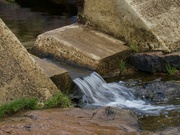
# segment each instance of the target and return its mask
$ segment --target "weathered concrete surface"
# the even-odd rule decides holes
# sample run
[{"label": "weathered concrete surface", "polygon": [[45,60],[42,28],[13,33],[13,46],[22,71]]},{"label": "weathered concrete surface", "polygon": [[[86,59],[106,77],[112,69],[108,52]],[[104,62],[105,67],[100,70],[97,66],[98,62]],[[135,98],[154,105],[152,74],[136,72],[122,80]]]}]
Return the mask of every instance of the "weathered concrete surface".
[{"label": "weathered concrete surface", "polygon": [[37,134],[64,135],[136,135],[138,130],[138,124],[136,116],[130,111],[129,110],[125,110],[109,107],[93,110],[87,110],[75,108],[67,109],[53,109],[37,111],[34,111],[23,113],[18,117],[12,117],[3,121],[0,122],[0,135],[14,134],[18,134],[22,135],[27,134],[32,135]]},{"label": "weathered concrete surface", "polygon": [[160,50],[168,52],[170,51],[177,50],[180,46],[180,20],[179,16],[180,12],[180,4],[179,0],[84,0],[84,9],[81,13],[81,17],[85,19],[86,23],[90,23],[88,24],[98,29],[114,36],[124,40],[130,43],[135,42],[139,44],[141,50]]},{"label": "weathered concrete surface", "polygon": [[150,72],[167,72],[167,68],[166,70],[167,64],[168,64],[172,67],[179,69],[180,69],[180,52],[176,52],[167,54],[163,54],[162,52],[153,52],[149,53],[138,53],[130,57],[130,63],[136,68],[143,71]]},{"label": "weathered concrete surface", "polygon": [[54,94],[60,91],[58,89],[52,82],[44,73],[42,70],[32,58],[16,37],[9,29],[0,18],[0,105],[3,103],[11,101],[11,100],[23,97],[36,97],[40,100],[44,100],[50,97]]},{"label": "weathered concrete surface", "polygon": [[56,66],[56,65],[49,63],[49,62],[39,58],[33,55],[32,56],[33,58],[43,70],[47,76],[51,79],[60,90],[65,93],[69,93],[72,87],[72,81],[70,77],[68,72],[66,70]]},{"label": "weathered concrete surface", "polygon": [[129,51],[127,46],[123,45],[123,42],[122,42],[107,35],[98,32],[83,26],[83,25],[74,24],[72,25],[66,26],[61,28],[50,31],[49,31],[38,36],[34,47],[32,48],[35,50],[41,52],[45,55],[52,55],[57,58],[60,59],[68,61],[68,62],[95,70],[101,74],[102,75],[106,75],[110,73],[110,74],[114,72],[118,72],[118,66],[121,59],[128,57],[129,53],[128,54]]}]

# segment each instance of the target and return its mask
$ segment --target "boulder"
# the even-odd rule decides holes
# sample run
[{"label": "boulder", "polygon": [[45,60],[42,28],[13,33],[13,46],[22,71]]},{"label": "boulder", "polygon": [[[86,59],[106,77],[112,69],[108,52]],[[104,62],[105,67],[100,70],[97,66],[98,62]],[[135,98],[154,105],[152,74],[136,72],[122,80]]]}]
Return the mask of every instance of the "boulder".
[{"label": "boulder", "polygon": [[166,69],[168,65],[175,68],[180,69],[180,52],[175,52],[167,54],[163,54],[162,52],[151,52],[149,53],[138,53],[133,55],[130,59],[130,63],[136,68],[142,71],[151,72],[151,73],[158,72],[167,72],[167,69]]},{"label": "boulder", "polygon": [[161,50],[167,52],[179,49],[180,47],[180,21],[179,17],[180,11],[180,4],[179,0],[84,0],[84,9],[80,12],[80,19],[86,21],[86,24],[93,26],[97,29],[112,35],[118,38],[122,39],[130,44],[134,43],[138,43],[140,50]]},{"label": "boulder", "polygon": [[47,56],[52,56],[58,59],[67,61],[67,62],[75,64],[92,70],[96,70],[99,73],[104,76],[108,76],[110,74],[114,74],[119,71],[119,64],[120,60],[124,59],[130,55],[128,47],[123,44],[123,42],[105,34],[99,32],[91,29],[82,25],[74,24],[72,25],[66,26],[61,28],[49,31],[38,36],[36,40],[35,45],[33,48],[36,52],[38,51],[44,55]]},{"label": "boulder", "polygon": [[44,73],[27,51],[16,37],[4,23],[0,18],[0,105],[9,101],[24,97],[25,98],[30,97],[34,97],[38,98],[39,101],[45,100],[58,92],[59,92],[59,90],[55,85]]}]

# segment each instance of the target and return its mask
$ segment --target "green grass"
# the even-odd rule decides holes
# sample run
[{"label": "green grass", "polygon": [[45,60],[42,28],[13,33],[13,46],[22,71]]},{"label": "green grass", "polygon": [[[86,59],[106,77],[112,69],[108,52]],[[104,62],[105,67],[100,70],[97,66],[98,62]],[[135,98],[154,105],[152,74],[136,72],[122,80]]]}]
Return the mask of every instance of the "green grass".
[{"label": "green grass", "polygon": [[50,98],[45,102],[44,103],[44,108],[48,109],[49,108],[59,107],[62,108],[66,107],[70,107],[70,99],[66,96],[65,96],[61,93],[59,93],[57,94],[51,98]]},{"label": "green grass", "polygon": [[30,109],[35,109],[37,104],[37,100],[34,98],[24,99],[26,98],[20,98],[20,99],[12,101],[12,102],[5,104],[1,106],[0,107],[0,117],[4,117],[3,116],[12,114],[17,112],[21,110]]},{"label": "green grass", "polygon": [[22,110],[28,110],[45,109],[58,107],[62,108],[66,107],[70,107],[70,99],[66,96],[65,96],[61,93],[59,93],[50,98],[46,101],[43,104],[42,102],[43,106],[40,106],[38,103],[37,99],[35,98],[27,98],[29,99],[22,98],[12,101],[9,103],[5,104],[1,106],[0,107],[0,118],[4,116],[7,116],[15,113]]},{"label": "green grass", "polygon": [[169,65],[171,64],[166,64],[166,68],[167,72],[171,75],[175,75],[177,71],[177,69],[175,67],[171,66]]}]

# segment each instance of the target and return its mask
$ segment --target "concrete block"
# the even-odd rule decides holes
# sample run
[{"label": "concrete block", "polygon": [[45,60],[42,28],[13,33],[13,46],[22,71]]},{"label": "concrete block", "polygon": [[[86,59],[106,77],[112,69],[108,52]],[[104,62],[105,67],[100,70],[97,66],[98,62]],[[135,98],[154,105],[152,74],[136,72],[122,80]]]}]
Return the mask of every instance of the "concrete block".
[{"label": "concrete block", "polygon": [[72,87],[72,82],[71,78],[69,74],[66,70],[59,67],[43,59],[40,59],[39,57],[32,55],[33,58],[37,63],[43,70],[44,72],[54,83],[63,93],[69,93],[71,91]]},{"label": "concrete block", "polygon": [[0,105],[9,101],[24,97],[24,98],[35,97],[40,101],[41,101],[45,100],[58,92],[59,92],[59,90],[51,80],[45,75],[43,71],[37,64],[24,47],[16,37],[11,31],[4,23],[0,18]]},{"label": "concrete block", "polygon": [[97,29],[112,35],[131,44],[132,42],[136,42],[139,46],[141,50],[161,50],[167,52],[178,50],[180,47],[180,1],[178,0],[84,0],[84,9],[80,13],[82,18],[90,25]]},{"label": "concrete block", "polygon": [[83,26],[84,25],[72,24],[74,25],[67,26],[44,33],[38,36],[38,37],[35,44],[36,45],[32,48],[41,52],[45,55],[52,55],[57,58],[63,60],[67,61],[74,64],[94,70],[95,70],[102,75],[105,75],[110,74],[116,71],[118,71],[118,66],[121,59],[126,58],[129,54],[129,52],[128,47],[123,44],[123,42],[105,34],[98,32]]}]

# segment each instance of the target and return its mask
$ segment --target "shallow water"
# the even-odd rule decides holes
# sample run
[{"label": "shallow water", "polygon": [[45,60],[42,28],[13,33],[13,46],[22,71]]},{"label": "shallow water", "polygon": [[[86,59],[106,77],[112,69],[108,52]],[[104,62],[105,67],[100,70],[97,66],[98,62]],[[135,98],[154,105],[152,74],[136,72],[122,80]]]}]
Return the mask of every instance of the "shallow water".
[{"label": "shallow water", "polygon": [[122,108],[127,108],[131,109],[139,114],[158,115],[163,112],[178,109],[180,109],[180,105],[153,105],[148,102],[148,100],[143,100],[139,98],[141,97],[136,97],[133,93],[131,88],[126,87],[124,84],[126,82],[119,81],[121,82],[106,83],[104,79],[98,74],[94,71],[92,74],[86,77],[82,78],[77,78],[73,80],[79,88],[79,89],[83,94],[81,101],[83,105],[82,107],[97,106],[112,106]]},{"label": "shallow water", "polygon": [[38,4],[38,2],[35,3],[37,4],[32,5],[28,4],[30,5],[22,4],[20,5],[15,2],[9,2],[4,0],[0,0],[0,17],[12,31],[24,45],[27,49],[32,47],[37,36],[42,33],[46,31],[61,27],[67,25],[71,24],[75,22],[76,22],[76,16],[77,12],[74,4],[74,10],[72,11],[68,10],[68,4],[66,8],[61,5],[62,6],[53,7],[43,4]]},{"label": "shallow water", "polygon": [[[180,110],[180,105],[176,100],[176,104],[168,104],[169,102],[168,100],[175,96],[179,97],[174,92],[178,91],[177,87],[175,87],[175,85],[171,85],[171,83],[162,83],[161,81],[149,82],[149,85],[145,86],[142,84],[138,84],[138,86],[139,87],[126,87],[126,82],[119,81],[121,82],[106,83],[104,79],[98,74],[94,72],[90,75],[86,77],[82,78],[77,78],[73,80],[79,88],[78,91],[80,91],[81,95],[79,99],[79,106],[83,108],[96,108],[106,106],[113,106],[115,107],[129,109],[135,112],[139,118],[144,129],[153,131],[159,129],[161,129],[165,127],[174,127],[179,126],[180,122],[179,120]],[[133,94],[133,91],[138,88],[141,89],[139,85],[143,86],[144,92],[147,88],[148,89],[147,94],[151,91],[151,86],[153,90],[154,89],[161,89],[162,93],[167,91],[171,93],[171,95],[167,95],[163,96],[164,100],[163,104],[159,102],[160,98],[156,96],[157,97],[154,96],[155,100],[151,101],[150,100],[145,98],[137,97]],[[156,95],[155,90],[154,95]],[[148,84],[147,81],[146,84]],[[141,92],[143,91],[138,91]]]}]

